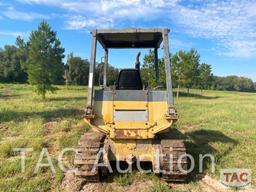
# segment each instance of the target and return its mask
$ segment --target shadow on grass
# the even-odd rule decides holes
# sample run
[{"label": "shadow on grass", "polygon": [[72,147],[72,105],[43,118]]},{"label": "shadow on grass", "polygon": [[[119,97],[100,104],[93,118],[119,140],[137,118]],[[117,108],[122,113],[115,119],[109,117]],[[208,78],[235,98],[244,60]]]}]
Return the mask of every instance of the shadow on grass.
[{"label": "shadow on grass", "polygon": [[76,118],[82,117],[83,111],[78,109],[73,108],[69,108],[67,109],[49,110],[48,111],[34,112],[33,111],[29,112],[24,112],[8,111],[0,112],[0,123],[4,122],[13,121],[24,121],[28,119],[29,118],[39,117],[43,118],[45,122],[51,121],[56,119],[69,117]]},{"label": "shadow on grass", "polygon": [[[207,96],[194,93],[179,92],[179,96],[182,97],[192,97],[200,99],[217,99],[222,97],[219,96]],[[173,95],[176,96],[176,92],[174,91]]]},{"label": "shadow on grass", "polygon": [[[161,138],[166,139],[177,139],[184,140],[185,142],[186,149],[188,154],[192,155],[195,161],[195,167],[193,171],[189,174],[187,182],[190,182],[202,179],[205,174],[205,169],[209,169],[210,170],[212,163],[209,157],[206,157],[203,161],[203,172],[199,174],[199,158],[200,154],[203,155],[209,154],[214,156],[216,165],[216,161],[220,162],[220,160],[229,154],[232,150],[238,143],[237,141],[227,136],[221,132],[219,131],[213,130],[201,129],[189,132],[183,133],[182,133],[178,130],[176,128],[172,128],[169,132],[162,135],[161,134]],[[214,144],[221,144],[222,149],[215,148],[211,146]],[[225,148],[224,150],[222,144],[225,144]]]},{"label": "shadow on grass", "polygon": [[[204,170],[203,173],[199,173],[199,154],[204,155],[209,154],[214,156],[215,158],[215,164],[230,153],[232,150],[238,143],[237,141],[227,136],[221,132],[219,132],[221,131],[200,129],[201,130],[198,130],[186,133],[183,135],[187,138],[185,144],[187,149],[187,153],[191,154],[194,157],[195,161],[195,168],[191,174],[189,176],[188,181],[193,181],[200,180],[205,174]],[[203,162],[203,170],[207,169],[211,169],[212,162],[211,162],[210,158],[205,158]],[[222,148],[220,149],[211,146],[215,143],[220,143]],[[224,150],[222,144],[225,144],[225,148]]]},{"label": "shadow on grass", "polygon": [[47,101],[72,101],[73,100],[74,101],[85,100],[88,98],[84,96],[82,97],[83,96],[79,97],[59,97],[47,98]]}]

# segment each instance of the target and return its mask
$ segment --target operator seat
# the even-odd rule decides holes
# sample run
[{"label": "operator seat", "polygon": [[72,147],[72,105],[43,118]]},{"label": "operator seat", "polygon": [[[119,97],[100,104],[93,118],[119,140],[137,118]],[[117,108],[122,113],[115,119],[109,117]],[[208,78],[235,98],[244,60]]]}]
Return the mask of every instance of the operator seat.
[{"label": "operator seat", "polygon": [[140,71],[137,69],[124,69],[119,72],[119,75],[116,88],[118,90],[142,90],[143,88],[142,82],[140,74]]}]

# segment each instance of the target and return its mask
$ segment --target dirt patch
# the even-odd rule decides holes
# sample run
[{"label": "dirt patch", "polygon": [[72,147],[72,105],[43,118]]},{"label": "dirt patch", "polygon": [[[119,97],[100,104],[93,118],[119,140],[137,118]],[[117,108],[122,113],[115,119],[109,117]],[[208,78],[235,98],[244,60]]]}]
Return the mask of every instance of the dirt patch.
[{"label": "dirt patch", "polygon": [[105,182],[99,183],[84,183],[80,180],[76,178],[73,172],[67,172],[64,178],[62,183],[62,187],[63,191],[68,192],[104,192],[111,191],[126,192],[130,192],[141,191],[139,192],[147,191],[148,187],[152,186],[154,184],[152,180],[134,181],[131,185],[127,186],[121,186],[118,184],[114,182],[109,183]]},{"label": "dirt patch", "polygon": [[8,126],[6,124],[2,123],[0,123],[0,130],[3,129],[8,129]]},{"label": "dirt patch", "polygon": [[56,126],[58,122],[56,121],[51,121],[46,123],[45,122],[44,126],[47,130],[48,129],[52,128]]},{"label": "dirt patch", "polygon": [[[68,192],[106,192],[110,191],[115,192],[133,192],[137,191],[142,192],[150,192],[150,188],[156,184],[156,182],[148,179],[134,181],[131,185],[127,186],[121,186],[117,183],[113,182],[107,183],[108,182],[96,183],[84,183],[80,180],[76,179],[73,173],[67,173],[63,181],[62,185],[63,191]],[[202,180],[197,183],[193,184],[170,184],[170,191],[175,190],[173,191],[186,192],[202,192],[200,191],[209,192],[232,192],[232,190],[222,185],[216,180],[208,176],[205,176]],[[248,189],[239,190],[242,192],[255,192],[256,190],[252,188],[248,188]],[[162,182],[164,181],[160,181],[158,182]]]},{"label": "dirt patch", "polygon": [[[128,186],[121,186],[117,183],[113,182],[114,183],[103,183],[101,187],[99,192],[115,191],[118,192],[133,192],[137,191],[142,192],[148,192],[150,187],[154,185],[154,182],[150,180],[142,180],[144,181],[138,180],[140,181],[136,181],[132,182],[132,184]],[[81,191],[84,192],[86,191]]]},{"label": "dirt patch", "polygon": [[[223,185],[218,181],[214,179],[209,176],[206,175],[199,183],[203,186],[206,192],[221,192],[234,191],[232,190],[231,190],[227,187],[226,187]],[[246,189],[237,190],[235,191],[251,192],[255,192],[256,190],[256,189],[252,188],[244,188]]]},{"label": "dirt patch", "polygon": [[74,173],[70,171],[66,173],[64,178],[62,182],[61,188],[62,188],[64,192],[79,192],[81,190],[83,182],[75,177]]},{"label": "dirt patch", "polygon": [[0,94],[0,98],[9,98],[21,96],[22,95],[16,94],[4,93],[6,94]]},{"label": "dirt patch", "polygon": [[221,183],[214,179],[206,175],[205,178],[204,176],[200,182],[200,184],[206,188],[207,189],[209,189],[206,191],[227,191],[228,189],[228,188],[223,186],[222,184],[221,186]]}]

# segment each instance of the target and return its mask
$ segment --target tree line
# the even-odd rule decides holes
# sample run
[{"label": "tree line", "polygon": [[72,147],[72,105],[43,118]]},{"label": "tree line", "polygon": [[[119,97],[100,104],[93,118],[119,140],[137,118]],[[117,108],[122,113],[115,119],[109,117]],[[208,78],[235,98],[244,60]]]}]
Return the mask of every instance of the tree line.
[{"label": "tree line", "polygon": [[[21,37],[17,37],[15,45],[6,45],[0,49],[0,82],[9,82],[29,83],[35,86],[37,92],[44,98],[47,91],[54,92],[56,89],[55,84],[79,85],[88,85],[89,63],[88,59],[84,59],[71,53],[67,57],[66,63],[63,62],[65,49],[61,45],[56,33],[46,21],[42,21],[39,25],[37,30],[31,32],[28,41],[24,41]],[[172,65],[171,71],[173,82],[173,86],[177,88],[177,95],[181,87],[186,88],[189,93],[190,88],[223,90],[246,91],[252,92],[256,90],[256,84],[251,79],[244,77],[232,76],[222,77],[214,76],[212,72],[211,65],[204,63],[200,63],[200,54],[194,49],[187,51],[181,50],[170,56]],[[163,57],[159,59],[159,83],[158,85],[155,78],[154,59],[153,51],[150,50],[148,54],[145,55],[141,69],[141,74],[143,82],[146,86],[153,88],[158,86],[165,87],[165,70]],[[96,85],[103,85],[103,63],[101,62],[96,65],[94,81]],[[108,72],[108,84],[113,85],[117,80],[119,69],[109,65]]]},{"label": "tree line", "polygon": [[[235,91],[254,92],[256,91],[256,82],[254,82],[249,78],[236,76],[234,75],[224,77],[218,76],[213,75],[211,66],[210,64],[202,63],[200,61],[200,54],[194,49],[187,51],[181,50],[174,54],[170,55],[171,61],[171,71],[173,87],[177,88],[177,96],[179,95],[179,91],[180,87],[186,88],[188,93],[191,88],[194,88],[202,90],[206,89]],[[143,82],[150,87],[153,88],[157,86],[157,83],[155,78],[154,59],[154,52],[149,50],[149,54],[144,57],[144,59],[141,71]],[[159,82],[161,87],[165,87],[165,72],[164,59],[160,58],[158,64],[159,62],[159,73],[160,77]]]},{"label": "tree line", "polygon": [[[82,58],[78,56],[74,56],[73,53],[72,53],[67,56],[67,62],[65,66],[65,73],[64,77],[66,85],[86,85],[88,84],[89,64],[90,64],[88,60],[89,59],[82,59]],[[103,62],[99,62],[101,63],[96,63],[96,65],[94,77],[94,81],[95,85],[99,85],[98,86],[103,84],[103,69],[104,65]],[[109,64],[108,69],[108,75],[107,79],[109,84],[112,85],[114,84],[119,73],[118,69]]]}]

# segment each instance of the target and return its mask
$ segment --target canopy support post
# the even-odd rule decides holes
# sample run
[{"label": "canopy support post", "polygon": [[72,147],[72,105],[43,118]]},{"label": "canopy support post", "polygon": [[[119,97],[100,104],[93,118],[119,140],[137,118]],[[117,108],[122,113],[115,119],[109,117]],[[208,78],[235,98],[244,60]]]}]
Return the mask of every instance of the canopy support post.
[{"label": "canopy support post", "polygon": [[87,109],[92,109],[93,103],[93,96],[94,80],[94,74],[96,62],[96,55],[97,41],[96,34],[97,36],[97,31],[95,30],[96,31],[92,31],[92,36],[91,53],[91,57],[89,71],[88,88],[88,94],[87,105]]},{"label": "canopy support post", "polygon": [[108,67],[108,49],[105,49],[105,53],[104,64],[104,70],[103,85],[105,89],[107,86],[107,81]]},{"label": "canopy support post", "polygon": [[161,85],[160,84],[159,77],[159,70],[158,55],[158,48],[154,48],[154,63],[155,71],[155,75],[157,86]]},{"label": "canopy support post", "polygon": [[169,42],[168,35],[169,31],[168,29],[164,29],[163,32],[163,39],[164,57],[165,67],[166,79],[167,97],[167,98],[169,109],[172,108],[173,108],[174,103],[173,96],[172,84],[171,75],[171,66],[170,59]]}]

